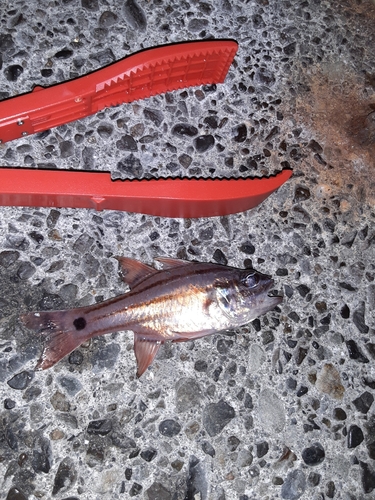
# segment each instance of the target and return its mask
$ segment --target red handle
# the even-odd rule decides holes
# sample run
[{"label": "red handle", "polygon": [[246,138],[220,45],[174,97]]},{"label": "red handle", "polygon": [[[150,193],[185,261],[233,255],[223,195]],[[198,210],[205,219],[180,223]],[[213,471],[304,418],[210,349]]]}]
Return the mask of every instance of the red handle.
[{"label": "red handle", "polygon": [[190,42],[148,49],[121,60],[109,66],[82,77],[47,88],[37,87],[32,92],[0,102],[0,142],[9,141],[73,121],[93,114],[104,108],[152,96],[161,93],[191,86],[223,82],[237,50],[238,45],[235,41],[221,40]]},{"label": "red handle", "polygon": [[268,178],[242,179],[167,179],[112,181],[109,173],[56,170],[43,170],[11,168],[0,168],[0,205],[5,206],[65,207],[121,210],[165,217],[202,217],[221,216],[254,208],[285,182],[292,174],[292,170],[284,170],[276,175]]}]

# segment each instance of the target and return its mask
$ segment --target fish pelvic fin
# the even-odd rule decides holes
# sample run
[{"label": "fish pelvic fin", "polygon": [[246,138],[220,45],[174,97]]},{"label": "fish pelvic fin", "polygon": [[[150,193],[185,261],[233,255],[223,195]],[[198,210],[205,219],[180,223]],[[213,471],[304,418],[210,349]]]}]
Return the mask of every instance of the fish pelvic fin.
[{"label": "fish pelvic fin", "polygon": [[51,367],[79,346],[90,337],[85,330],[86,328],[86,322],[83,311],[71,310],[56,311],[36,312],[26,313],[20,316],[22,323],[28,328],[38,334],[41,334],[44,338],[44,347],[40,358],[37,363],[35,370],[43,370]]},{"label": "fish pelvic fin", "polygon": [[161,341],[147,340],[136,334],[134,336],[134,350],[137,363],[137,377],[139,378],[146,370],[152,363],[161,345]]}]

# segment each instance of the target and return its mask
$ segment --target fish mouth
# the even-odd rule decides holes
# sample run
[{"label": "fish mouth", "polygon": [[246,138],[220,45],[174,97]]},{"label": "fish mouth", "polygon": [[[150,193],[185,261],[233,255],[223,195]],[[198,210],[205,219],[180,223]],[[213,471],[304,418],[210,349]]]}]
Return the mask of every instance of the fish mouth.
[{"label": "fish mouth", "polygon": [[274,280],[270,278],[270,281],[266,288],[267,296],[267,297],[272,300],[268,300],[275,306],[279,304],[283,301],[283,296],[279,295],[277,291],[273,289],[274,284]]}]

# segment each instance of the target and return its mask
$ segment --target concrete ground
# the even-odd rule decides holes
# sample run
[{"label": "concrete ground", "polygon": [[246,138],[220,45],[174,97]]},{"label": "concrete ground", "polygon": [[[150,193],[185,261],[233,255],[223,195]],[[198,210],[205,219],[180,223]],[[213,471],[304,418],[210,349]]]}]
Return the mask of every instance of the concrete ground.
[{"label": "concrete ground", "polygon": [[[374,209],[375,107],[375,3],[369,0],[219,0],[215,1],[105,0],[21,0],[0,5],[0,99],[83,75],[144,48],[181,41],[217,38],[235,39],[240,47],[223,85],[182,89],[110,109],[40,134],[1,144],[0,161],[3,166],[111,171],[114,178],[187,177],[262,177],[290,167],[294,176],[263,203],[249,212],[214,218],[174,219],[122,212],[79,209],[0,207],[0,376],[1,382],[0,497],[8,500],[61,499],[229,500],[318,499],[368,500],[375,497],[375,340],[375,213]],[[143,377],[137,379],[131,331],[111,334],[91,340],[48,371],[33,372],[43,341],[19,323],[20,312],[68,308],[92,304],[125,292],[114,255],[124,255],[152,265],[154,257],[163,256],[249,267],[272,275],[284,299],[279,307],[244,327],[191,342],[166,345]],[[192,136],[179,136],[173,126],[182,123],[193,128]]]}]

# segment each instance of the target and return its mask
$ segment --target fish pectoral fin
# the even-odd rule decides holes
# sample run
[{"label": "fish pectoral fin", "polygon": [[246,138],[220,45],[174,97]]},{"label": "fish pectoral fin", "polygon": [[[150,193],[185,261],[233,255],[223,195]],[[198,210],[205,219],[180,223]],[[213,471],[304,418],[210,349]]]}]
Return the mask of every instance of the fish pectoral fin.
[{"label": "fish pectoral fin", "polygon": [[115,256],[118,261],[120,265],[121,272],[121,276],[122,280],[132,288],[144,280],[145,278],[157,273],[159,271],[152,267],[137,260],[125,257]]},{"label": "fish pectoral fin", "polygon": [[147,340],[143,338],[139,335],[135,334],[134,339],[134,349],[135,355],[137,362],[137,377],[139,378],[146,370],[152,363],[160,347],[161,343],[160,341],[151,340]]},{"label": "fish pectoral fin", "polygon": [[191,264],[193,264],[193,262],[188,261],[180,259],[164,257],[156,257],[158,258],[153,259],[161,264],[163,269],[169,269],[184,266]]}]

